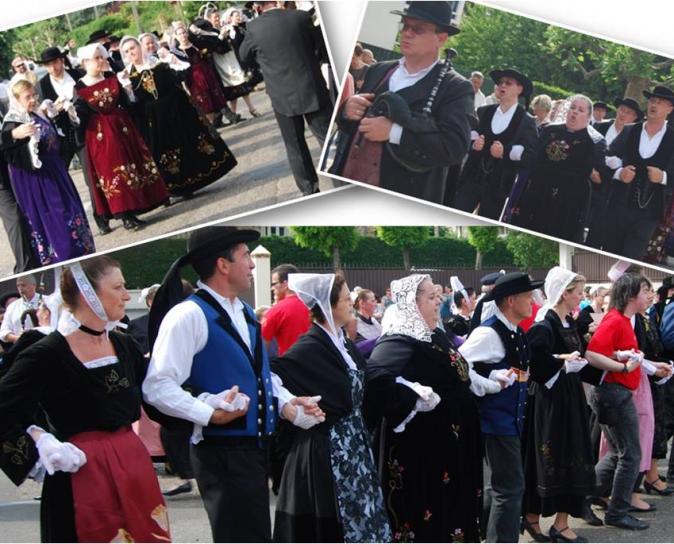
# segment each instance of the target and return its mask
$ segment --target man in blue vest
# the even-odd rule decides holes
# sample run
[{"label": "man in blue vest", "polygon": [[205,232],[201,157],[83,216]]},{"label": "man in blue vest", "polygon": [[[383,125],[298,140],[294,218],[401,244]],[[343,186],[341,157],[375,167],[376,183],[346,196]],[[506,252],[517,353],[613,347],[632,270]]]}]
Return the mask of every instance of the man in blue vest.
[{"label": "man in blue vest", "polygon": [[[164,414],[193,423],[191,459],[197,482],[216,542],[271,541],[271,529],[266,461],[268,440],[274,430],[277,414],[306,429],[325,418],[317,403],[320,397],[295,397],[284,388],[280,379],[271,372],[260,328],[252,308],[237,297],[250,289],[254,264],[246,244],[259,238],[259,232],[228,227],[206,227],[193,232],[187,241],[188,253],[173,264],[157,293],[151,310],[149,331],[152,348],[152,357],[143,387],[144,399]],[[180,295],[180,267],[191,264],[200,279],[197,292],[174,306]]]},{"label": "man in blue vest", "polygon": [[459,350],[478,374],[500,381],[504,381],[508,385],[500,392],[481,397],[479,401],[481,428],[485,441],[486,461],[491,473],[485,485],[485,496],[487,500],[491,499],[486,535],[488,542],[518,542],[525,479],[522,465],[521,444],[527,395],[529,352],[526,336],[518,324],[532,314],[532,292],[543,285],[544,281],[531,281],[528,275],[520,272],[513,272],[501,276],[496,282],[493,290],[485,297],[485,301],[493,300],[496,305],[495,314],[474,330]]}]

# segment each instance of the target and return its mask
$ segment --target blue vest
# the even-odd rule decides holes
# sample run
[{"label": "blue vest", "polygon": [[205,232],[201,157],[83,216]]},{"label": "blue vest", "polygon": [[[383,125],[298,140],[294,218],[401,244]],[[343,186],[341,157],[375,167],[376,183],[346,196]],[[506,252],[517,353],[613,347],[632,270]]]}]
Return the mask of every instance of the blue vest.
[{"label": "blue vest", "polygon": [[[526,405],[528,393],[528,383],[515,381],[512,385],[495,394],[487,394],[479,399],[478,405],[480,414],[481,427],[482,433],[504,436],[521,436],[523,431]],[[505,357],[499,362],[495,364],[475,362],[474,369],[480,374],[487,377],[492,370],[515,368],[526,371],[529,367],[530,351],[524,332],[519,328],[514,332],[504,325],[497,317],[493,316],[484,322],[482,326],[492,327],[499,336],[505,348]]]},{"label": "blue vest", "polygon": [[275,428],[276,413],[275,400],[273,396],[270,369],[267,354],[262,341],[259,324],[256,320],[252,309],[244,302],[244,308],[253,351],[253,355],[236,330],[225,310],[206,292],[202,290],[188,298],[199,306],[205,315],[208,325],[208,339],[204,348],[194,357],[189,381],[190,388],[195,397],[203,392],[216,394],[235,385],[251,399],[246,416],[238,418],[225,425],[210,425],[203,428],[203,434],[206,439],[210,436],[247,436],[260,438],[271,435]]}]

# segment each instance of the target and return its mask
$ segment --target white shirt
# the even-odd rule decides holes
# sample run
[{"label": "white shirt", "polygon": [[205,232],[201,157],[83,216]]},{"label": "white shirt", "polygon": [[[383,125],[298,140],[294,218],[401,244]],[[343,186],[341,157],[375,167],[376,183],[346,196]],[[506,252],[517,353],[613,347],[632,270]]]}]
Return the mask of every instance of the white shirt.
[{"label": "white shirt", "polygon": [[480,107],[486,105],[486,98],[484,94],[481,90],[479,90],[475,93],[474,102],[474,109],[476,110]]},{"label": "white shirt", "polygon": [[[668,126],[668,122],[665,121],[661,129],[651,137],[646,130],[646,123],[643,124],[639,144],[639,154],[643,159],[647,159],[653,156],[657,151],[661,143]],[[663,178],[661,182],[662,186],[667,184],[667,172],[663,170]],[[622,168],[618,168],[614,174],[613,179],[619,179]]]},{"label": "white shirt", "polygon": [[[405,66],[405,58],[403,57],[398,61],[399,65],[389,79],[389,91],[395,92],[411,86],[415,84],[428,74],[438,63],[438,59],[430,65],[415,73],[409,73]],[[403,129],[399,124],[394,123],[390,130],[389,139],[390,143],[398,145],[401,141]]]},{"label": "white shirt", "polygon": [[[471,381],[470,390],[479,397],[486,394],[497,393],[501,391],[500,383],[482,376],[473,370],[473,363],[478,362],[490,364],[495,364],[501,361],[506,355],[505,348],[498,334],[492,327],[480,326],[473,330],[466,341],[459,347],[459,351],[469,364],[469,374]],[[494,314],[510,331],[517,332],[517,326],[508,321],[497,306]]]},{"label": "white shirt", "polygon": [[492,118],[491,125],[492,132],[496,135],[500,134],[507,129],[517,109],[518,104],[516,102],[505,111],[502,110],[501,106],[497,107]]},{"label": "white shirt", "polygon": [[[171,308],[162,321],[154,347],[146,378],[142,387],[145,400],[166,414],[193,422],[199,427],[193,434],[193,443],[197,443],[201,437],[200,428],[207,425],[214,411],[212,407],[183,390],[181,386],[189,377],[194,356],[204,349],[208,340],[208,323],[202,310],[194,301],[186,300]],[[251,342],[242,302],[237,297],[233,302],[217,293],[205,284],[198,282],[197,286],[212,295],[228,314],[234,327],[250,350]],[[273,393],[278,399],[278,409],[280,415],[285,404],[294,397],[283,386],[281,379],[273,373],[271,377]],[[226,361],[225,353],[222,361]]]},{"label": "white shirt", "polygon": [[71,101],[73,100],[75,84],[75,80],[64,70],[63,74],[63,78],[60,80],[55,79],[53,76],[49,75],[49,79],[58,97],[63,97]]},{"label": "white shirt", "polygon": [[[31,309],[37,309],[40,296],[36,293],[29,302],[21,297],[9,304],[6,309],[2,323],[0,326],[0,340],[7,342],[8,335],[13,334],[18,335],[24,330],[24,326],[20,321],[21,314],[26,310]],[[26,330],[32,328],[32,322],[27,318]]]},{"label": "white shirt", "polygon": [[605,136],[607,147],[610,146],[613,141],[619,134],[615,127],[615,122],[610,125],[610,126]]}]

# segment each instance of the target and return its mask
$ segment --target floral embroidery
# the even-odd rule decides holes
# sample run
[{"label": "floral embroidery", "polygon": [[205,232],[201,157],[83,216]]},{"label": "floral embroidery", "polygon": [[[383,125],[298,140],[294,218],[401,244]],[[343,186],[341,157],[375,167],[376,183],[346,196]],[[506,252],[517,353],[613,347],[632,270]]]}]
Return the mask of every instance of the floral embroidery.
[{"label": "floral embroidery", "polygon": [[451,536],[452,542],[465,542],[465,538],[464,531],[460,528],[456,528]]},{"label": "floral embroidery", "polygon": [[203,154],[210,155],[214,153],[215,149],[213,145],[206,139],[206,135],[202,133],[198,136],[197,147],[198,151]]},{"label": "floral embroidery", "polygon": [[93,91],[92,97],[88,99],[88,103],[98,105],[99,108],[103,108],[111,104],[115,101],[115,97],[113,92],[108,88],[110,87],[106,87],[101,90],[97,90]]},{"label": "floral embroidery", "polygon": [[105,377],[105,382],[108,393],[118,392],[122,389],[128,389],[130,385],[129,379],[125,377],[120,379],[119,374],[114,370],[112,370],[109,375]]},{"label": "floral embroidery", "polygon": [[442,481],[445,485],[449,484],[450,480],[449,474],[446,470],[443,474]]},{"label": "floral embroidery", "polygon": [[169,521],[167,513],[167,509],[165,505],[160,504],[152,510],[151,515],[152,518],[163,531],[168,532],[169,530]]},{"label": "floral embroidery", "polygon": [[424,513],[424,521],[429,521],[432,516],[432,512],[430,510],[426,509]]},{"label": "floral embroidery", "polygon": [[15,442],[7,441],[3,442],[2,447],[3,454],[7,455],[11,454],[10,461],[16,465],[24,465],[28,460],[28,444],[26,435],[21,435]]},{"label": "floral embroidery", "polygon": [[399,530],[394,533],[394,541],[399,542],[413,542],[415,538],[415,533],[412,531],[409,523],[405,522]]},{"label": "floral embroidery", "polygon": [[31,247],[34,248],[39,258],[42,265],[51,264],[52,260],[57,256],[53,247],[45,241],[43,237],[35,231],[29,221],[29,225],[31,230]]},{"label": "floral embroidery", "polygon": [[130,543],[134,542],[132,535],[126,530],[123,528],[119,528],[117,534],[110,542],[115,543]]},{"label": "floral embroidery", "polygon": [[156,99],[158,98],[158,92],[154,78],[151,71],[143,71],[141,78],[141,83],[144,90],[150,94]]},{"label": "floral embroidery", "polygon": [[160,165],[164,170],[173,175],[176,175],[180,173],[180,167],[181,161],[180,157],[181,149],[176,147],[175,149],[171,149],[162,154],[159,160]]},{"label": "floral embroidery", "polygon": [[84,254],[94,253],[95,249],[94,241],[87,220],[80,214],[76,214],[68,223],[68,228],[70,229],[72,238],[75,242],[76,247],[80,248]]},{"label": "floral embroidery", "polygon": [[546,146],[546,154],[548,158],[552,161],[556,162],[568,159],[568,153],[571,146],[564,140],[553,140]]},{"label": "floral embroidery", "polygon": [[452,432],[454,435],[454,436],[457,441],[459,440],[459,433],[461,428],[460,425],[456,424],[452,424],[451,427]]}]

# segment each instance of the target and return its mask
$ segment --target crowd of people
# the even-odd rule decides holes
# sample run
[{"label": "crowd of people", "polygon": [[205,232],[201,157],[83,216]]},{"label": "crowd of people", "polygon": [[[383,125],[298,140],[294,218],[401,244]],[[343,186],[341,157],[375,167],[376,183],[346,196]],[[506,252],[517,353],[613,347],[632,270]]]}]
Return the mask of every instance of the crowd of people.
[{"label": "crowd of people", "polygon": [[481,89],[486,76],[475,70],[468,80],[451,68],[451,57],[458,52],[448,48],[446,61],[439,58],[447,39],[461,30],[450,22],[452,10],[447,2],[410,2],[405,10],[391,12],[402,16],[399,60],[370,64],[362,60],[363,47],[357,44],[336,120],[339,131],[337,149],[329,171],[334,174],[493,219],[635,259],[661,262],[674,253],[674,204],[668,182],[674,172],[674,130],[667,124],[674,111],[674,92],[660,83],[638,95],[614,98],[615,119],[607,119],[608,103],[579,94],[555,102],[547,95],[532,96],[535,88],[531,78],[513,66],[501,66],[489,72],[495,91],[486,97]]},{"label": "crowd of people", "polygon": [[[516,542],[523,531],[539,542],[584,542],[588,540],[569,527],[569,517],[628,530],[646,530],[650,525],[638,515],[657,510],[642,494],[671,495],[674,470],[671,454],[668,474],[659,474],[658,460],[666,458],[674,428],[671,354],[674,347],[674,277],[667,277],[657,291],[644,273],[619,262],[609,273],[610,284],[587,286],[584,276],[556,265],[542,281],[520,272],[491,273],[481,279],[480,296],[454,276],[446,287],[421,273],[394,280],[381,297],[365,287],[350,288],[342,274],[307,274],[286,263],[271,270],[272,306],[254,309],[240,298],[250,290],[253,266],[248,245],[260,236],[255,230],[208,226],[189,234],[186,253],[172,264],[163,281],[142,292],[151,313],[129,323],[124,310],[129,298],[120,264],[105,255],[64,267],[54,294],[38,294],[33,276],[20,277],[11,303],[8,295],[0,333],[4,351],[0,374],[0,467],[17,486],[28,477],[43,481],[41,532],[45,541],[170,540],[166,498],[191,490],[195,478],[216,541],[465,541]],[[182,482],[162,495],[148,450],[130,426],[144,415],[160,424],[165,453]],[[196,289],[180,276],[188,265],[199,276]],[[269,504],[269,478],[277,500],[272,533]],[[541,530],[540,518],[555,516],[547,535]]]},{"label": "crowd of people", "polygon": [[77,48],[71,39],[64,48],[55,45],[45,48],[34,62],[47,71],[39,80],[26,57],[17,54],[11,65],[15,73],[6,87],[9,103],[2,124],[0,155],[0,213],[15,259],[15,273],[95,253],[94,237],[80,196],[68,171],[74,160],[82,169],[94,217],[100,236],[111,232],[110,220],[119,219],[125,229],[135,231],[147,224],[138,215],[189,198],[198,190],[221,179],[238,163],[216,128],[244,120],[236,105],[241,97],[253,119],[263,114],[254,107],[249,94],[264,82],[280,129],[293,175],[302,194],[318,192],[318,180],[304,134],[305,119],[321,146],[327,131],[333,103],[320,67],[328,56],[312,5],[304,6],[309,10],[293,9],[295,2],[255,2],[246,7],[221,10],[209,1],[193,21],[175,21],[162,35],[152,32],[120,37],[101,30],[91,33],[87,45]]}]

